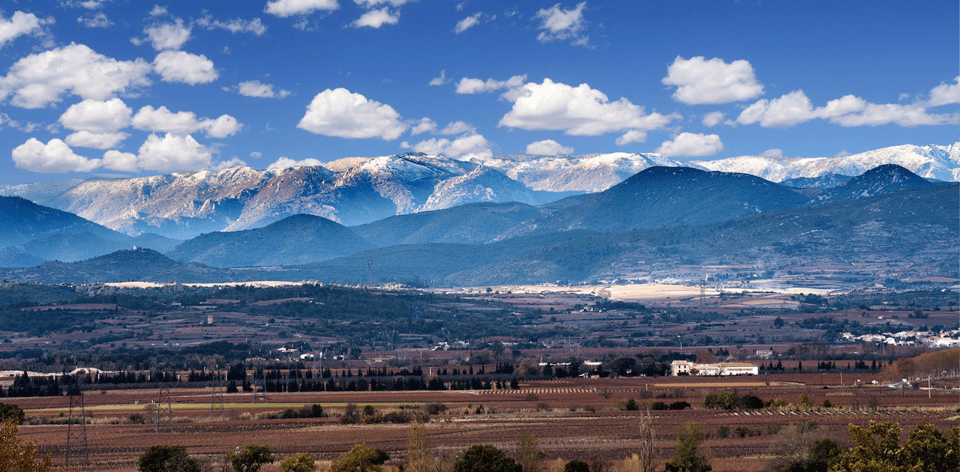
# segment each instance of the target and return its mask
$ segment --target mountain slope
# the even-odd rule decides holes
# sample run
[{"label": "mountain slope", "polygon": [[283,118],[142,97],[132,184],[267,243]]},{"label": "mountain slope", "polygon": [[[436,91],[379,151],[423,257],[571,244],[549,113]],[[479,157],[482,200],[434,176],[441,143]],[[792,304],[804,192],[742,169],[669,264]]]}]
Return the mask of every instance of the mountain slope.
[{"label": "mountain slope", "polygon": [[109,229],[70,213],[39,205],[19,197],[0,197],[0,247],[18,245],[32,240],[50,236],[72,234],[89,233],[104,239],[120,240],[123,236]]},{"label": "mountain slope", "polygon": [[496,240],[503,234],[522,222],[539,216],[542,212],[535,207],[519,203],[476,203],[457,206],[443,210],[423,212],[393,217],[351,228],[359,235],[377,246],[382,247],[403,244],[451,243],[482,244]]},{"label": "mountain slope", "polygon": [[871,169],[860,175],[849,179],[840,185],[828,190],[816,198],[820,202],[844,201],[868,197],[884,193],[908,189],[920,189],[927,188],[937,185],[921,177],[898,165],[888,164]]},{"label": "mountain slope", "polygon": [[156,282],[204,283],[253,280],[262,279],[263,274],[251,271],[241,273],[222,269],[212,268],[196,264],[182,264],[172,260],[155,251],[148,249],[136,249],[119,251],[84,261],[70,263],[58,262],[47,262],[35,267],[11,269],[0,269],[0,278],[14,280],[31,282],[36,281],[52,284],[63,283],[71,283],[75,284],[117,282],[130,280]]},{"label": "mountain slope", "polygon": [[167,254],[172,259],[184,262],[194,262],[216,267],[239,267],[301,265],[351,254],[370,248],[370,244],[342,225],[321,217],[309,215],[295,215],[261,228],[246,231],[208,233],[182,243]]},{"label": "mountain slope", "polygon": [[579,229],[588,229],[598,232],[621,231],[631,229],[701,224],[732,219],[755,213],[805,205],[810,199],[796,191],[750,175],[713,172],[681,167],[654,167],[643,171],[606,191],[578,198],[574,203],[522,224],[507,234],[507,236]]}]

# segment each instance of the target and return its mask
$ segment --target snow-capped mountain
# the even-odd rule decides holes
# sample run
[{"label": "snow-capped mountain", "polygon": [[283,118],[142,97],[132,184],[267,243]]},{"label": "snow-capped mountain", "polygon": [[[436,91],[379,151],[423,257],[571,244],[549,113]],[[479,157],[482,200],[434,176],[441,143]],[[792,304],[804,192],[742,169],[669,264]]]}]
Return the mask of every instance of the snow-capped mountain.
[{"label": "snow-capped mountain", "polygon": [[497,169],[511,178],[520,181],[533,190],[557,192],[580,192],[593,193],[605,190],[617,184],[641,171],[654,166],[663,166],[676,167],[682,164],[651,153],[621,153],[594,154],[575,156],[547,156],[520,154],[497,156],[490,160],[483,162],[485,166]]},{"label": "snow-capped mountain", "polygon": [[743,156],[711,161],[694,161],[693,164],[715,171],[747,173],[775,182],[798,178],[814,178],[829,174],[852,176],[860,175],[870,169],[886,164],[895,164],[903,167],[924,178],[948,181],[960,181],[960,142],[949,145],[929,145],[925,146],[905,145],[884,148],[851,155],[837,157],[797,158],[787,158],[775,156]]},{"label": "snow-capped mountain", "polygon": [[[467,203],[492,202],[546,203],[574,193],[594,193],[603,191],[650,167],[682,165],[656,154],[616,153],[573,156],[501,155],[481,163],[416,153],[371,158],[347,158],[317,166],[261,170],[237,166],[217,172],[181,173],[129,179],[100,179],[0,187],[0,195],[20,196],[40,204],[70,212],[126,234],[154,233],[185,240],[203,233],[258,228],[296,214],[318,215],[351,227],[393,216],[446,208]],[[898,164],[926,178],[960,181],[960,143],[947,146],[898,146],[844,157],[801,159],[750,156],[685,164],[703,169],[747,173],[777,182],[791,178],[810,178],[833,174],[853,176],[883,164]]]}]

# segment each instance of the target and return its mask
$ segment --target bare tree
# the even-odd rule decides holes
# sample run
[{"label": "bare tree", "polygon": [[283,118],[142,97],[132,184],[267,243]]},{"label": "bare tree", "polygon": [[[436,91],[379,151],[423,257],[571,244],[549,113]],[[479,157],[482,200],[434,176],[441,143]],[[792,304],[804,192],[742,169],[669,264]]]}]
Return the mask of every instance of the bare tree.
[{"label": "bare tree", "polygon": [[424,424],[418,415],[416,421],[412,422],[410,427],[408,441],[408,464],[406,470],[413,472],[432,472],[434,468],[434,460],[430,453],[426,429]]},{"label": "bare tree", "polygon": [[640,415],[638,427],[638,431],[639,449],[637,454],[639,461],[639,466],[640,472],[654,472],[655,448],[655,440],[653,427],[649,409],[645,409],[643,414]]}]

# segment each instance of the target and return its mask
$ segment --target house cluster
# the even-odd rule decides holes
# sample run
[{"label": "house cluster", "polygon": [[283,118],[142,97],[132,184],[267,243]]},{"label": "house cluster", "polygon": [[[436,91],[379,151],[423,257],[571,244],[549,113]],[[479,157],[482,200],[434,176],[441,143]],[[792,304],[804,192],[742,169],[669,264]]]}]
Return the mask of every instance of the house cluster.
[{"label": "house cluster", "polygon": [[675,360],[671,364],[671,375],[675,376],[684,375],[713,376],[755,375],[759,374],[759,367],[750,363],[734,362],[706,363],[698,363],[689,361]]},{"label": "house cluster", "polygon": [[929,331],[902,331],[894,333],[870,334],[856,336],[851,333],[842,333],[841,336],[845,341],[862,342],[869,342],[877,344],[898,345],[923,345],[935,348],[954,347],[960,346],[960,330],[952,330],[948,331],[937,332]]}]

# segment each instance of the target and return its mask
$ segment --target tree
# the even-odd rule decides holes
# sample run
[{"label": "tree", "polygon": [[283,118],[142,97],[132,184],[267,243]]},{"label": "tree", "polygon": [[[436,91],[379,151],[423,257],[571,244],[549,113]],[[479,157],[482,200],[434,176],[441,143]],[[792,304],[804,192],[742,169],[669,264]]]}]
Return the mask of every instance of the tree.
[{"label": "tree", "polygon": [[0,424],[0,470],[14,472],[49,472],[53,470],[52,460],[48,455],[40,456],[38,449],[33,442],[21,442],[17,435],[17,421],[12,418],[4,418]]},{"label": "tree", "polygon": [[382,469],[382,464],[390,459],[387,453],[373,448],[363,443],[359,443],[349,451],[341,455],[339,459],[331,464],[331,472],[380,472]]},{"label": "tree", "polygon": [[838,455],[843,452],[843,448],[833,439],[825,438],[823,432],[819,430],[815,422],[804,422],[797,424],[791,424],[782,429],[772,442],[769,451],[770,458],[767,464],[767,470],[783,472],[825,472],[835,462]]},{"label": "tree", "polygon": [[589,464],[584,461],[578,459],[574,459],[567,463],[564,467],[563,472],[590,472]]},{"label": "tree", "polygon": [[779,316],[777,316],[774,321],[774,327],[779,329],[783,327],[784,325],[784,320]]},{"label": "tree", "polygon": [[700,445],[704,439],[704,435],[700,427],[688,423],[677,430],[677,440],[673,457],[666,463],[665,472],[710,472],[712,468],[709,463],[708,457],[700,452]]},{"label": "tree", "polygon": [[894,422],[871,422],[867,429],[852,425],[848,428],[856,445],[842,454],[829,470],[838,472],[857,471],[911,472],[915,471],[934,472],[955,472],[960,462],[958,451],[960,447],[960,427],[953,427],[946,436],[932,425],[925,422],[916,427],[905,444],[900,444],[901,426]]},{"label": "tree", "polygon": [[543,472],[543,462],[546,456],[544,452],[540,450],[538,439],[533,435],[529,435],[525,432],[521,432],[517,445],[516,454],[516,460],[522,468],[524,472]]},{"label": "tree", "polygon": [[410,427],[408,439],[408,461],[407,470],[414,472],[430,472],[433,468],[434,459],[430,456],[427,434],[425,426],[418,416],[416,421],[412,422]]},{"label": "tree", "polygon": [[522,472],[523,468],[512,459],[508,457],[499,449],[491,445],[472,445],[454,465],[453,472]]},{"label": "tree", "polygon": [[231,453],[229,457],[233,469],[237,472],[257,472],[261,468],[263,464],[274,462],[274,458],[268,446],[262,445],[250,444],[241,452]]},{"label": "tree", "polygon": [[280,466],[281,472],[315,472],[317,469],[314,458],[310,454],[304,453],[298,453],[281,461]]},{"label": "tree", "polygon": [[638,468],[639,472],[654,472],[655,446],[655,437],[649,410],[646,410],[640,417],[637,432],[638,436],[639,448],[637,454]]},{"label": "tree", "polygon": [[138,459],[138,464],[140,472],[200,472],[201,468],[199,463],[196,459],[189,456],[185,446],[161,445],[153,445]]},{"label": "tree", "polygon": [[13,418],[17,424],[22,424],[25,417],[24,411],[14,404],[8,404],[0,403],[0,420],[5,420],[9,418]]}]

